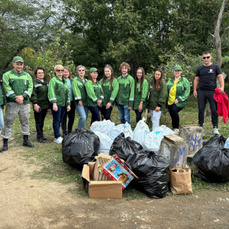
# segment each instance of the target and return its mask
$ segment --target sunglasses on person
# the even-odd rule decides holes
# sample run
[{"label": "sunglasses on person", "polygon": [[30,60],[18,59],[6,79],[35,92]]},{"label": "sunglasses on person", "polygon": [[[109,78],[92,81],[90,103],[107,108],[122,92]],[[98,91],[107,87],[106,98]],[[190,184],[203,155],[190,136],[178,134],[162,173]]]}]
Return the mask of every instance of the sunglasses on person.
[{"label": "sunglasses on person", "polygon": [[211,57],[209,56],[205,57],[202,58],[204,59],[209,59]]},{"label": "sunglasses on person", "polygon": [[77,70],[80,72],[84,72],[86,70],[82,69]]},{"label": "sunglasses on person", "polygon": [[63,69],[58,69],[55,71],[59,72],[63,72],[65,70]]}]

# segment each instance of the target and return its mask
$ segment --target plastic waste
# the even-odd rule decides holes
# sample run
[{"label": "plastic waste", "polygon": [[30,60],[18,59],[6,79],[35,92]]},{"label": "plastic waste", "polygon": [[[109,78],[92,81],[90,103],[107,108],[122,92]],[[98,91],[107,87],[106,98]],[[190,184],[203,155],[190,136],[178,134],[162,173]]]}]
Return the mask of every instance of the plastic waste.
[{"label": "plastic waste", "polygon": [[138,151],[142,149],[143,149],[141,145],[137,142],[133,140],[129,137],[125,138],[125,137],[124,133],[121,133],[115,138],[112,145],[111,146],[109,154],[112,155],[116,154],[118,157],[124,160],[126,160],[129,155],[134,154]]},{"label": "plastic waste", "polygon": [[115,125],[115,123],[114,123],[109,120],[104,120],[102,121],[97,121],[93,122],[91,126],[90,125],[90,130],[94,132],[96,131],[99,132],[108,134],[112,129]]},{"label": "plastic waste", "polygon": [[137,141],[138,143],[143,144],[143,142],[147,134],[151,132],[150,131],[148,126],[145,122],[145,118],[144,118],[138,122],[134,130],[133,135],[133,140]]},{"label": "plastic waste", "polygon": [[114,140],[120,133],[124,133],[126,138],[127,137],[133,138],[133,132],[129,123],[127,122],[124,124],[120,124],[116,126],[113,127],[108,134],[108,136],[109,136]]},{"label": "plastic waste", "polygon": [[229,180],[229,149],[225,149],[224,147],[226,140],[222,135],[216,135],[213,137],[207,142],[204,145],[195,155],[193,158],[193,161],[196,166],[198,170],[198,172],[197,176],[201,178],[202,180],[210,182],[228,182]]},{"label": "plastic waste", "polygon": [[104,153],[108,155],[109,155],[110,148],[113,142],[113,138],[112,140],[107,134],[96,131],[94,133],[99,137],[100,141],[100,147],[99,151],[100,153]]},{"label": "plastic waste", "polygon": [[64,139],[62,145],[62,158],[64,162],[74,167],[80,168],[80,170],[83,166],[83,165],[88,163],[89,162],[94,160],[94,157],[98,155],[99,150],[100,146],[100,142],[99,137],[92,132],[92,131],[81,128],[79,128],[72,132],[67,135]]}]

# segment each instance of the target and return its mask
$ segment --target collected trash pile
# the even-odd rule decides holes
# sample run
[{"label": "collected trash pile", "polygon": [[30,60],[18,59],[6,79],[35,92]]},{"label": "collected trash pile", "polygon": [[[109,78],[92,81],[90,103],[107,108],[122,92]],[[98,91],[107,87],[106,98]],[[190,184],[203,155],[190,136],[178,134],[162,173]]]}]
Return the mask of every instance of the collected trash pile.
[{"label": "collected trash pile", "polygon": [[[160,127],[151,132],[146,124],[143,120],[139,121],[133,132],[129,123],[116,125],[109,120],[105,120],[98,122],[94,122],[89,130],[81,129],[77,129],[69,134],[64,139],[62,153],[64,162],[72,166],[82,170],[82,176],[84,185],[88,185],[89,196],[92,198],[122,198],[122,191],[132,182],[133,186],[146,194],[152,198],[162,198],[166,196],[170,190],[175,194],[192,193],[191,172],[189,168],[183,167],[170,168],[170,163],[163,157],[157,154],[160,148],[161,141],[165,135],[173,134],[172,130],[165,126]],[[225,138],[218,135],[209,140],[207,144],[197,152],[194,158],[194,162],[198,169],[200,177],[206,180],[214,182],[224,182],[229,181],[229,149],[224,149]],[[213,149],[212,142],[216,148]]]}]

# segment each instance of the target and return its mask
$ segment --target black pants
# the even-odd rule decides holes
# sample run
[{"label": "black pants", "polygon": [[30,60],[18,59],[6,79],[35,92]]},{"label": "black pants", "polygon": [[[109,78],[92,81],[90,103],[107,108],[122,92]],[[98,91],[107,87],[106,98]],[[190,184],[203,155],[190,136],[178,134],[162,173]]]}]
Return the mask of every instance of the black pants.
[{"label": "black pants", "polygon": [[168,109],[172,120],[172,127],[178,129],[179,129],[179,123],[180,119],[179,118],[179,114],[178,114],[183,108],[178,107],[176,104],[171,104],[173,105],[168,105]]},{"label": "black pants", "polygon": [[39,113],[35,111],[34,110],[34,115],[36,127],[37,135],[37,139],[41,139],[43,136],[43,130],[44,122],[47,112],[48,109],[42,109]]},{"label": "black pants", "polygon": [[99,108],[97,105],[96,107],[88,106],[88,108],[90,111],[92,115],[91,120],[91,124],[96,121],[100,121],[100,117]]},{"label": "black pants", "polygon": [[[63,133],[67,134],[71,132],[72,132],[73,124],[74,124],[75,114],[75,106],[74,101],[71,101],[71,110],[69,112],[65,112],[65,114],[62,121],[62,129]],[[66,127],[67,121],[67,116],[68,118],[68,132]]]},{"label": "black pants", "polygon": [[140,121],[142,117],[143,109],[140,113],[139,110],[134,110],[136,115],[136,122],[137,124],[139,120]]},{"label": "black pants", "polygon": [[113,107],[111,105],[107,110],[105,106],[102,106],[100,109],[102,115],[102,119],[109,120],[110,120],[110,118]]},{"label": "black pants", "polygon": [[212,123],[213,127],[218,127],[218,116],[217,107],[217,103],[214,99],[213,94],[214,96],[214,91],[199,89],[198,92],[198,109],[199,113],[198,115],[199,121],[199,125],[202,126],[203,126],[204,120],[204,113],[206,105],[207,100],[208,100],[210,107],[211,111],[211,115]]}]

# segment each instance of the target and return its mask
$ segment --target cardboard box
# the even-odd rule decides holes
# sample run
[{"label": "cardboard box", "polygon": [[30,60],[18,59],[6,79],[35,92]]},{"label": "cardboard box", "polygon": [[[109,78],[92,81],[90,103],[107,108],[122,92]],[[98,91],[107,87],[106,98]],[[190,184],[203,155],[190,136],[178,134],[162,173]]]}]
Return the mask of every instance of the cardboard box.
[{"label": "cardboard box", "polygon": [[92,178],[94,170],[95,164],[95,162],[89,162],[87,166],[86,163],[83,167],[82,173],[81,177],[82,177],[84,189],[85,189],[88,184],[88,189],[89,197],[92,198],[122,198],[122,182],[120,181],[93,181]]},{"label": "cardboard box", "polygon": [[111,180],[122,181],[122,190],[124,190],[134,178],[134,177],[137,178],[137,177],[124,163],[117,155],[114,155],[110,160],[105,166],[103,166],[102,170]]}]

